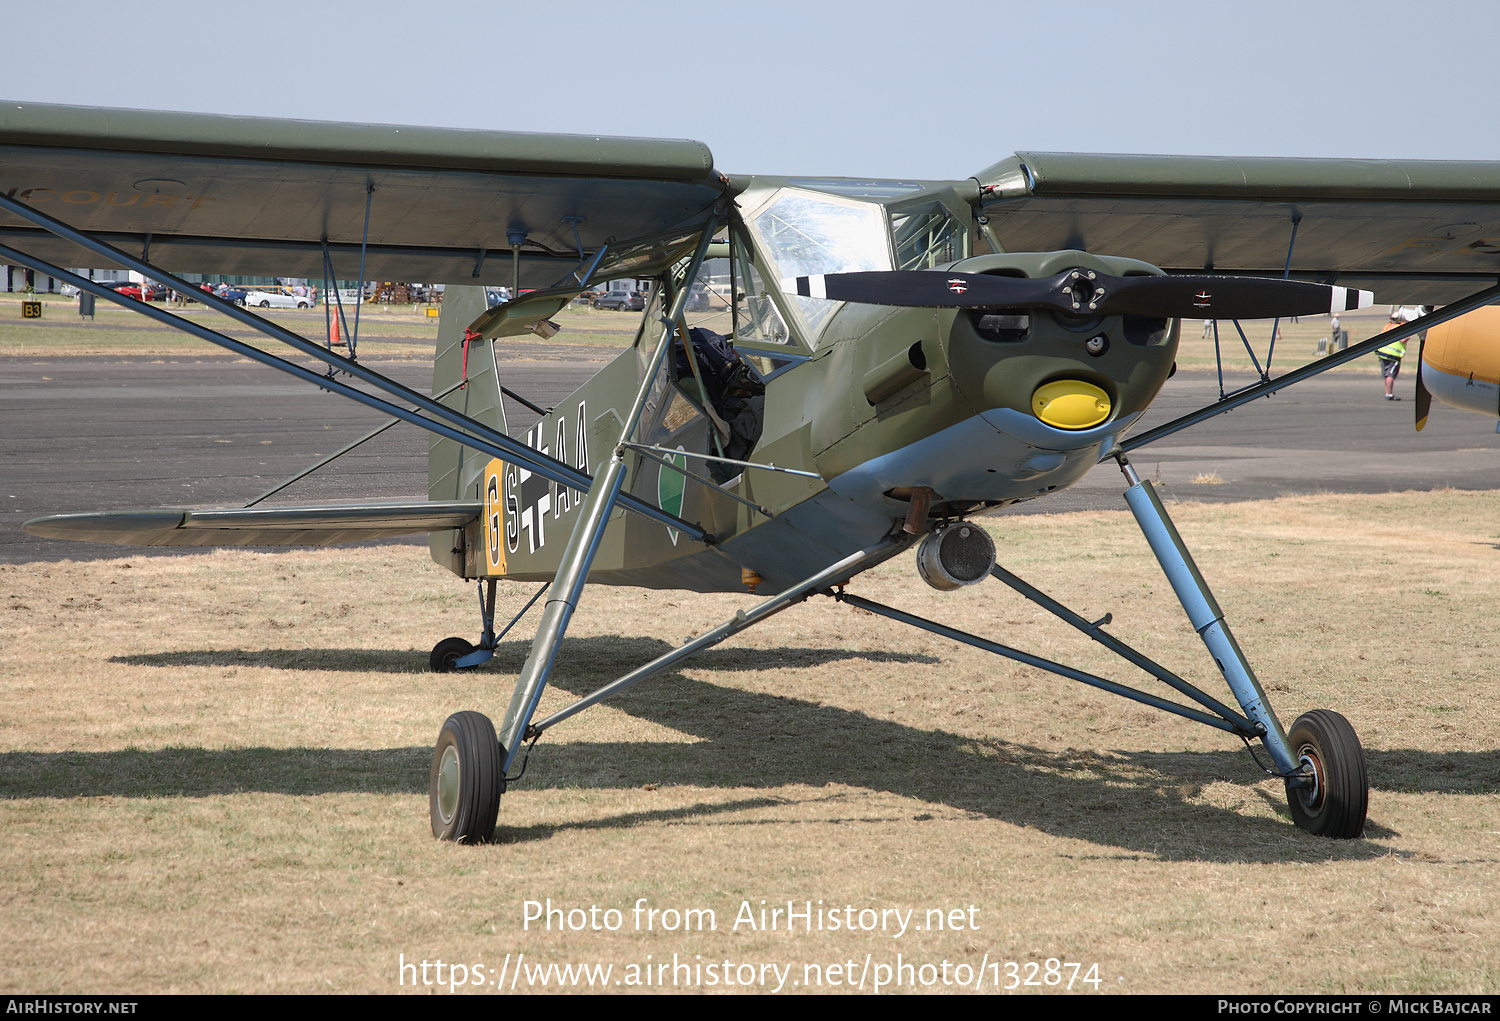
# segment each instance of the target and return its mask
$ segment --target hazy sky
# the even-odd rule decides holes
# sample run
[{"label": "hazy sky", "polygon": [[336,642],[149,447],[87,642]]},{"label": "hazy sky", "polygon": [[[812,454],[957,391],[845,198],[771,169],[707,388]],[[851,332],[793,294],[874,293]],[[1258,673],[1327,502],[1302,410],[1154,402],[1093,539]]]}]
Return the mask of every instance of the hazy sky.
[{"label": "hazy sky", "polygon": [[1492,0],[1176,2],[896,2],[624,3],[419,2],[73,3],[48,16],[33,2],[0,0],[9,25],[25,19],[24,39],[12,33],[0,62],[0,97],[26,101],[462,127],[697,138],[712,147],[718,168],[729,172],[965,177],[1017,150],[1474,159],[1497,159],[1494,50],[1500,31],[1500,4]]}]

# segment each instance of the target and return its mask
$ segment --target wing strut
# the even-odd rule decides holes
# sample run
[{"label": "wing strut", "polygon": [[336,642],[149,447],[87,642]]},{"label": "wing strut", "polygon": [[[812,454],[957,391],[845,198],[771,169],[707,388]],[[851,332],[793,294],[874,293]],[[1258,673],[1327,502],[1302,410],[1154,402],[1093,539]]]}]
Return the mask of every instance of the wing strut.
[{"label": "wing strut", "polygon": [[[1292,228],[1283,275],[1283,279],[1290,279],[1289,275],[1294,251],[1297,233],[1302,217],[1301,212],[1295,212],[1292,218]],[[1262,375],[1263,380],[1268,379],[1274,353],[1274,349],[1279,330],[1280,315],[1274,318],[1265,371]]]},{"label": "wing strut", "polygon": [[[1263,370],[1255,353],[1238,319],[1231,320],[1236,329],[1261,381],[1268,382],[1276,340],[1279,334],[1279,326],[1280,316],[1274,317],[1266,364]],[[1301,212],[1292,216],[1292,229],[1282,279],[1288,280],[1293,256],[1298,227],[1302,218]],[[1218,336],[1218,319],[1213,319],[1213,332],[1215,344],[1216,363],[1218,368],[1220,400],[1226,397],[1223,385],[1223,369]]]},{"label": "wing strut", "polygon": [[1374,351],[1378,348],[1400,340],[1404,340],[1431,327],[1493,303],[1500,302],[1500,283],[1460,300],[1441,307],[1404,325],[1322,359],[1245,389],[1214,404],[1198,410],[1124,441],[1101,457],[1100,461],[1126,453],[1296,383]]},{"label": "wing strut", "polygon": [[[253,498],[243,506],[247,509],[250,508],[281,491],[388,430],[402,421],[398,418],[392,418],[331,454],[322,458]],[[463,384],[461,380],[433,397],[439,400],[456,390]]]},{"label": "wing strut", "polygon": [[[199,292],[196,286],[83,233],[0,192],[0,208],[26,219],[111,261],[197,297],[203,303],[282,343],[410,404],[449,425],[441,424],[343,383],[311,371],[205,327],[124,296],[46,262],[2,245],[0,255],[10,262],[44,272],[84,290],[264,364],[502,460],[526,467],[544,478],[579,491],[587,491],[594,481],[588,474],[540,452],[352,360],[336,355],[292,332],[206,292]],[[700,541],[710,538],[703,529],[629,494],[620,494],[620,506],[656,520]]]}]

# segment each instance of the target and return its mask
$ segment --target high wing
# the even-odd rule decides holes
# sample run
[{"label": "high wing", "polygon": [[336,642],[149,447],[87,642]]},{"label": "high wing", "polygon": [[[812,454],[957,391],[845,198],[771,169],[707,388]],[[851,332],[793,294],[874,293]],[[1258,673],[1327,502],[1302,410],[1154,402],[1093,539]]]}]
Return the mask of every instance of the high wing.
[{"label": "high wing", "polygon": [[331,545],[463,527],[481,514],[481,501],[428,502],[206,510],[168,509],[51,515],[24,523],[29,534],[58,539],[150,546]]},{"label": "high wing", "polygon": [[1281,276],[1289,261],[1291,276],[1374,291],[1380,303],[1445,304],[1493,284],[1500,275],[1500,162],[1463,162],[1025,153],[1010,157],[976,175],[988,225],[1008,252],[1072,249],[1139,259],[1173,272]]},{"label": "high wing", "polygon": [[[355,279],[363,258],[364,278],[449,283],[510,284],[512,236],[522,237],[522,286],[546,287],[607,243],[611,254],[600,268],[645,275],[678,258],[725,189],[706,145],[691,141],[352,124],[74,107],[9,102],[0,104],[0,191],[158,265],[199,273],[323,277],[325,241],[339,279]],[[61,265],[79,265],[79,249],[15,217],[0,214],[0,241]]]},{"label": "high wing", "polygon": [[[701,142],[321,122],[11,103],[0,104],[0,190],[160,265],[210,273],[322,277],[324,241],[342,279],[355,276],[363,253],[365,279],[510,284],[512,235],[522,236],[522,286],[546,287],[607,242],[612,250],[598,275],[647,275],[686,252],[687,239],[731,186]],[[975,175],[990,228],[1007,251],[1079,250],[1137,258],[1171,271],[1281,276],[1291,250],[1291,275],[1376,291],[1380,301],[1437,304],[1471,293],[1500,275],[1500,163],[1114,155],[1020,152]],[[0,238],[41,258],[75,264],[77,249],[16,218],[0,214]]]}]

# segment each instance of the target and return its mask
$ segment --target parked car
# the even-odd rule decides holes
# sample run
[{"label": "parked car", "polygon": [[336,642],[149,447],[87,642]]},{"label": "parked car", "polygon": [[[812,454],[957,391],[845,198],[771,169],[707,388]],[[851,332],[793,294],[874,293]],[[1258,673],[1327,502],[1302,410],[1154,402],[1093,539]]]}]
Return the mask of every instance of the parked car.
[{"label": "parked car", "polygon": [[249,306],[264,308],[311,308],[314,300],[310,297],[300,297],[290,294],[281,293],[267,289],[252,289],[245,292],[244,303]]},{"label": "parked car", "polygon": [[143,298],[142,285],[128,281],[106,282],[106,287],[123,295],[139,301],[149,299]]},{"label": "parked car", "polygon": [[123,281],[104,282],[104,286],[137,300],[152,301],[166,301],[171,291],[165,285],[149,282],[142,284],[121,280]]},{"label": "parked car", "polygon": [[626,292],[622,291],[605,292],[594,300],[594,308],[630,311],[643,311],[645,306],[645,296],[639,291]]}]

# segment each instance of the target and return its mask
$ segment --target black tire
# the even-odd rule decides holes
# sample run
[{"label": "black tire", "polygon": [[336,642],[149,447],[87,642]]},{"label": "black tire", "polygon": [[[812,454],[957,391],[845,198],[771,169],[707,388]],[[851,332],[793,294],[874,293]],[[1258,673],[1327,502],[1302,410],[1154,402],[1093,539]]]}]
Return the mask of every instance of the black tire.
[{"label": "black tire", "polygon": [[431,827],[435,838],[466,844],[487,843],[493,841],[501,794],[504,790],[503,755],[491,720],[479,712],[463,711],[449,717],[440,732],[433,755],[429,793]]},{"label": "black tire", "polygon": [[259,304],[259,308],[268,309],[270,306],[270,302],[267,300],[262,300]]},{"label": "black tire", "polygon": [[459,669],[456,661],[474,651],[475,647],[465,639],[457,637],[450,637],[439,642],[432,650],[430,656],[430,665],[433,672],[453,672]]},{"label": "black tire", "polygon": [[306,302],[298,302],[296,306],[299,309],[306,309],[310,307]]},{"label": "black tire", "polygon": [[1300,829],[1315,835],[1336,839],[1353,839],[1362,835],[1368,810],[1368,779],[1365,759],[1356,733],[1345,717],[1329,710],[1313,710],[1295,720],[1288,736],[1292,755],[1305,765],[1311,765],[1317,779],[1315,788],[1287,788],[1289,808],[1294,822]]}]

